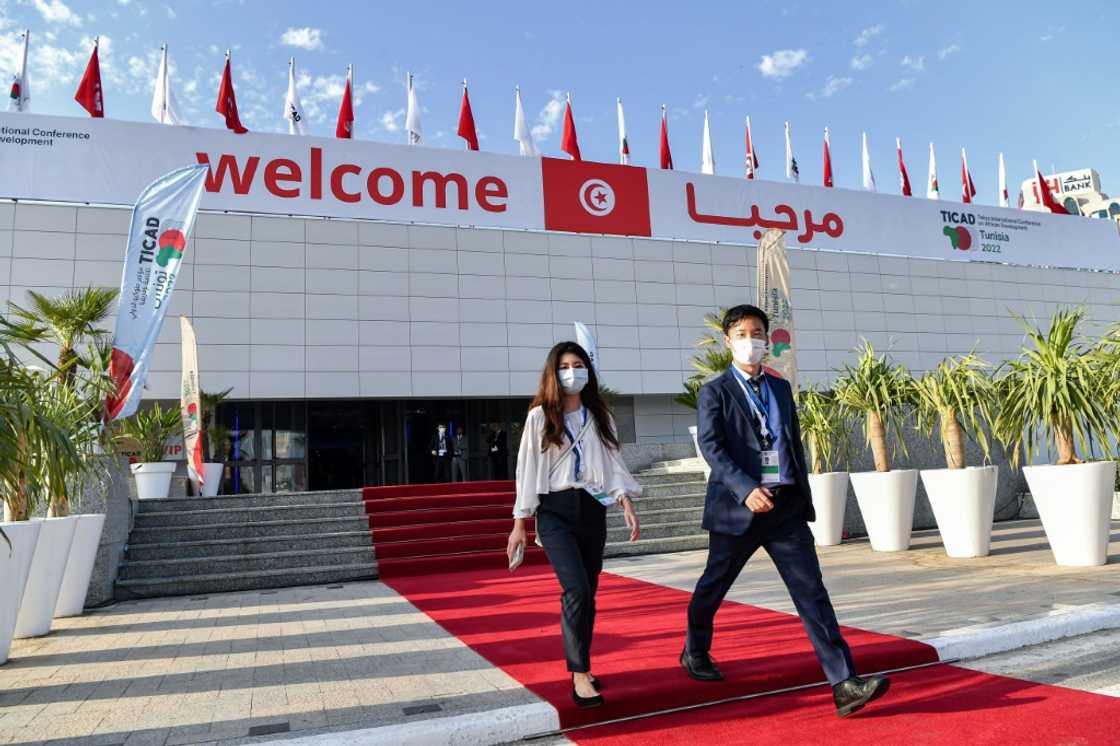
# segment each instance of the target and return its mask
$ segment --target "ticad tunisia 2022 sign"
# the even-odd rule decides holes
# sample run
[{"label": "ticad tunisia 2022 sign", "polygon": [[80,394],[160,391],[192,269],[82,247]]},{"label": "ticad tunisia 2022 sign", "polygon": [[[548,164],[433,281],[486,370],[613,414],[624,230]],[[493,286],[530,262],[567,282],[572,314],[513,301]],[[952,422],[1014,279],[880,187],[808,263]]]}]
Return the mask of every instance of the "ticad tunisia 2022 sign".
[{"label": "ticad tunisia 2022 sign", "polygon": [[272,134],[237,135],[224,130],[13,113],[0,115],[0,157],[4,175],[0,198],[129,205],[152,178],[194,162],[210,167],[201,209],[556,231],[709,241],[753,245],[771,227],[786,231],[787,246],[932,258],[1120,271],[1120,235],[1113,221],[759,180],[754,181],[638,167],[402,145]]}]

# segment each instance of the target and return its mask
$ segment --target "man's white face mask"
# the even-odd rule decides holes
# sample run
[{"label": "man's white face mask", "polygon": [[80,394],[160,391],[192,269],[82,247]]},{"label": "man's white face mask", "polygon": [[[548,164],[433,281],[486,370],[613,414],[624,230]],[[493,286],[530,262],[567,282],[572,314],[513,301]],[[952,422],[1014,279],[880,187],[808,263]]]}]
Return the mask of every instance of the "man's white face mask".
[{"label": "man's white face mask", "polygon": [[741,365],[757,365],[764,359],[768,346],[766,340],[751,338],[739,338],[732,340],[731,345],[734,360]]}]

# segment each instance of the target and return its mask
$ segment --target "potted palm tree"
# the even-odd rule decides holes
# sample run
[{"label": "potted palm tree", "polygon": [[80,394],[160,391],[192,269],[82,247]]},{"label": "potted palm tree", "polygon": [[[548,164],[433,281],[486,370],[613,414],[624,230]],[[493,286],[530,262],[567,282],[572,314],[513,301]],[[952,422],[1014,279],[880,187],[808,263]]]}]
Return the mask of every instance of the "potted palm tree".
[{"label": "potted palm tree", "polygon": [[1115,460],[1085,461],[1082,457],[1104,454],[1112,458],[1110,438],[1118,435],[1120,386],[1115,341],[1109,335],[1092,344],[1077,332],[1085,311],[1062,309],[1055,313],[1046,332],[1020,319],[1030,344],[1017,359],[1003,365],[997,383],[1000,409],[996,422],[996,433],[1010,448],[1013,466],[1023,457],[1035,459],[1044,443],[1052,446],[1057,462],[1053,464],[1022,467],[1057,564],[1072,566],[1102,565],[1107,561],[1113,483],[1116,472]]},{"label": "potted palm tree", "polygon": [[798,407],[802,436],[809,452],[810,468],[809,481],[816,518],[810,525],[817,544],[823,546],[841,544],[848,487],[848,471],[833,471],[847,445],[847,421],[835,397],[811,385],[801,392]]},{"label": "potted palm tree", "polygon": [[115,438],[118,442],[138,450],[138,462],[129,466],[136,481],[138,499],[155,499],[168,497],[172,477],[177,463],[163,460],[165,442],[181,431],[180,412],[175,408],[164,409],[157,401],[150,408],[138,410],[133,416],[120,421]]},{"label": "potted palm tree", "polygon": [[231,394],[232,388],[218,392],[200,391],[202,411],[201,423],[203,443],[203,453],[207,454],[210,461],[204,463],[203,484],[203,496],[216,496],[219,492],[224,466],[221,449],[229,432],[217,424],[217,407]]},{"label": "potted palm tree", "polygon": [[[725,372],[732,365],[733,357],[731,351],[723,343],[722,319],[726,309],[720,309],[713,313],[705,314],[703,321],[707,330],[695,344],[698,351],[693,357],[690,362],[696,372],[684,384],[685,390],[676,397],[676,401],[692,409],[697,409],[700,388],[709,381]],[[688,426],[697,457],[703,460],[698,443],[697,426]]]},{"label": "potted palm tree", "polygon": [[862,418],[866,443],[872,451],[875,471],[849,474],[872,546],[875,551],[899,551],[908,549],[911,535],[918,474],[914,469],[891,470],[891,454],[900,449],[905,453],[905,445],[901,437],[902,421],[914,399],[912,378],[906,369],[889,361],[885,355],[877,355],[870,344],[865,341],[856,366],[846,366],[834,384],[834,395],[843,413],[852,418]]},{"label": "potted palm tree", "polygon": [[964,558],[985,556],[989,553],[997,485],[998,469],[995,465],[967,466],[965,454],[965,441],[970,438],[979,446],[987,463],[990,459],[990,444],[987,431],[993,421],[994,387],[989,365],[975,354],[945,359],[932,371],[915,381],[916,407],[916,427],[930,438],[937,431],[945,455],[946,469],[922,469],[920,475],[930,501],[948,557]]}]

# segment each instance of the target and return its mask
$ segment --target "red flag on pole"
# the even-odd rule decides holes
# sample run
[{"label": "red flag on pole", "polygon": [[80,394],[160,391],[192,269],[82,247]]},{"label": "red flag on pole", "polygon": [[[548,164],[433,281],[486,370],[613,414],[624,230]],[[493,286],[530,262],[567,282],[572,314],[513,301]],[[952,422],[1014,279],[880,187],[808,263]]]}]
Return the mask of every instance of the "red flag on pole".
[{"label": "red flag on pole", "polygon": [[753,147],[750,119],[748,115],[746,119],[746,132],[745,136],[746,156],[746,178],[752,181],[755,177],[756,171],[759,166],[758,159]]},{"label": "red flag on pole", "polygon": [[336,138],[345,139],[352,139],[353,133],[353,125],[354,117],[352,95],[352,66],[349,66],[345,85],[338,115],[336,126]]},{"label": "red flag on pole", "polygon": [[562,136],[561,149],[569,155],[573,160],[580,161],[581,157],[577,138],[572,109],[570,93],[568,93],[567,99]]},{"label": "red flag on pole", "polygon": [[965,203],[971,203],[972,199],[977,193],[971,175],[967,166],[967,157],[964,149],[962,147],[961,158],[962,200]]},{"label": "red flag on pole", "polygon": [[240,122],[232,78],[230,53],[227,49],[227,57],[221,81],[215,110],[224,117],[227,128],[238,134],[242,134],[248,131]]},{"label": "red flag on pole", "polygon": [[664,170],[673,170],[673,163],[668,136],[666,112],[666,108],[663,104],[660,129],[660,168]]},{"label": "red flag on pole", "polygon": [[1050,186],[1041,173],[1035,160],[1034,165],[1037,179],[1041,204],[1048,209],[1051,213],[1060,214],[1070,214],[1067,210],[1058,203],[1051,190]]},{"label": "red flag on pole", "polygon": [[95,38],[94,47],[74,97],[77,102],[94,118],[104,118],[103,96],[98,51],[99,40]]},{"label": "red flag on pole", "polygon": [[467,147],[470,150],[479,151],[479,144],[475,124],[468,94],[467,82],[464,78],[463,85],[463,95],[457,133],[462,138],[466,141]]},{"label": "red flag on pole", "polygon": [[902,195],[909,197],[912,196],[912,192],[907,170],[904,162],[900,139],[896,137],[896,145]]},{"label": "red flag on pole", "polygon": [[827,126],[824,131],[823,158],[823,186],[829,188],[833,188],[833,177],[830,151],[829,134]]}]

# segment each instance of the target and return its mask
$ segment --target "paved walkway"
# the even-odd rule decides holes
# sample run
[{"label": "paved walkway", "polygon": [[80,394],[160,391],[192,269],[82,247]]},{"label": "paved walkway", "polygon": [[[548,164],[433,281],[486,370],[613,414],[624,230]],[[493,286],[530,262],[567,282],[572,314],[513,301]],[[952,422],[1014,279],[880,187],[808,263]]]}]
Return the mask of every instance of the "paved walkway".
[{"label": "paved walkway", "polygon": [[[57,621],[51,636],[14,642],[11,661],[0,669],[0,744],[69,739],[86,746],[228,742],[271,733],[273,739],[335,731],[335,742],[346,741],[340,731],[389,725],[435,724],[430,720],[536,704],[537,699],[379,582],[127,602],[78,618]],[[1114,523],[1111,564],[1097,568],[1055,567],[1039,523],[1030,521],[998,525],[990,558],[952,561],[944,556],[936,532],[918,532],[911,552],[874,553],[864,540],[820,550],[826,580],[843,623],[910,637],[927,638],[961,627],[1017,621],[1061,608],[1120,601],[1120,523]],[[704,564],[704,551],[609,560],[606,570],[690,590]],[[749,563],[731,595],[736,600],[791,612],[793,608],[764,551]]]}]

